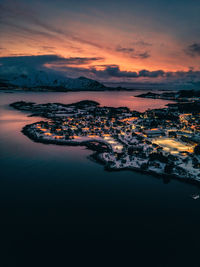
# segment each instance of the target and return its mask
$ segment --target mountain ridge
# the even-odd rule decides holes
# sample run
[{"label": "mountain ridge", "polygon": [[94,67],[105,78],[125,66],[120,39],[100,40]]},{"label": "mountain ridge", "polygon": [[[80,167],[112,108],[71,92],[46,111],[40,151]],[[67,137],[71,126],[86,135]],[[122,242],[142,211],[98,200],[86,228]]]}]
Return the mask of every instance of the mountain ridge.
[{"label": "mountain ridge", "polygon": [[21,74],[16,74],[18,73],[7,75],[8,76],[3,78],[5,79],[0,78],[0,85],[6,87],[12,87],[32,89],[37,89],[41,88],[42,89],[46,88],[48,89],[52,89],[73,90],[87,90],[85,89],[94,90],[101,90],[110,88],[108,87],[95,80],[87,78],[82,76],[78,78],[69,78],[59,74],[55,73],[49,73],[42,70],[38,71],[36,71],[30,74],[25,73]]}]

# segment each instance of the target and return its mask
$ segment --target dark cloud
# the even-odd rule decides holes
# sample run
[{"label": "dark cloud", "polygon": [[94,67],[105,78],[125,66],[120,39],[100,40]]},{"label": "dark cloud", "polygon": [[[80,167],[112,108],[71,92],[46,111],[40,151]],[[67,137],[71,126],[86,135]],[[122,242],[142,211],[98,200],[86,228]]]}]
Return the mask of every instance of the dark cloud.
[{"label": "dark cloud", "polygon": [[70,64],[77,65],[82,65],[91,63],[95,61],[103,60],[103,58],[97,57],[74,57],[64,58],[57,55],[39,55],[35,56],[25,56],[5,57],[0,57],[0,63],[7,66],[10,65],[16,66],[17,65],[31,66],[33,67],[42,66],[45,64],[49,63],[49,64],[53,62],[54,63]]},{"label": "dark cloud", "polygon": [[165,77],[168,78],[173,79],[177,79],[184,81],[184,80],[191,81],[191,82],[194,81],[200,81],[200,71],[196,71],[191,69],[187,71],[165,72]]},{"label": "dark cloud", "polygon": [[147,52],[140,53],[139,56],[140,58],[145,59],[150,57],[150,56],[149,52],[145,51]]},{"label": "dark cloud", "polygon": [[146,51],[142,52],[136,51],[134,48],[130,47],[124,47],[118,46],[116,49],[116,51],[127,55],[132,58],[139,59],[145,59],[150,57],[150,56],[149,52]]},{"label": "dark cloud", "polygon": [[117,53],[118,52],[128,53],[129,54],[134,52],[136,50],[134,48],[130,48],[118,46],[116,49]]},{"label": "dark cloud", "polygon": [[167,72],[163,70],[158,70],[152,71],[144,69],[137,71],[122,71],[118,65],[98,65],[94,66],[94,64],[86,67],[84,65],[97,62],[104,59],[96,57],[89,58],[85,57],[74,57],[64,58],[57,55],[40,55],[38,56],[27,56],[5,57],[0,57],[0,77],[2,78],[9,77],[10,74],[29,74],[35,71],[42,70],[56,73],[62,76],[74,77],[84,76],[98,80],[105,81],[105,80],[124,81],[132,81],[136,80],[139,82],[145,79],[145,81],[155,81],[159,80],[167,83],[174,82],[181,83],[179,84],[188,83],[199,84],[200,80],[200,70],[195,70],[191,68],[187,71]]},{"label": "dark cloud", "polygon": [[104,72],[110,76],[115,77],[128,77],[133,78],[137,77],[137,73],[135,72],[120,71],[119,66],[109,66],[104,69],[106,70],[103,70]]},{"label": "dark cloud", "polygon": [[166,74],[165,73],[163,70],[151,71],[145,70],[141,70],[140,72],[139,70],[138,77],[146,77],[153,78],[162,77]]},{"label": "dark cloud", "polygon": [[186,54],[187,54],[192,57],[200,56],[200,43],[194,43],[190,45],[185,49]]},{"label": "dark cloud", "polygon": [[[10,75],[21,74],[26,74],[28,75],[36,71],[44,71],[51,72],[53,71],[57,73],[65,76],[70,75],[75,77],[78,72],[78,74],[83,73],[88,74],[88,69],[84,68],[80,68],[79,66],[92,63],[104,59],[102,58],[94,57],[88,58],[74,57],[64,58],[57,55],[39,55],[35,56],[22,56],[4,57],[0,57],[0,77],[5,78]],[[75,67],[69,67],[73,65]]]},{"label": "dark cloud", "polygon": [[91,71],[97,75],[104,76],[108,76],[120,78],[133,78],[146,77],[153,78],[160,77],[164,76],[164,71],[161,70],[155,71],[142,70],[138,72],[126,71],[121,71],[118,65],[108,65],[110,66],[106,66],[104,70],[98,70],[94,68],[91,69]]},{"label": "dark cloud", "polygon": [[104,70],[100,70],[97,68],[92,67],[89,71],[96,75],[96,77],[107,79],[117,78],[119,80],[121,78],[129,80],[130,79],[135,80],[139,80],[142,78],[153,80],[156,79],[162,80],[164,82],[172,82],[185,83],[189,82],[190,83],[195,83],[200,82],[200,71],[197,70],[197,71],[190,69],[187,71],[165,72],[167,71],[161,70],[152,71],[146,70],[141,70],[137,72],[133,71],[121,71],[118,65],[109,65],[105,66],[102,66]]},{"label": "dark cloud", "polygon": [[44,64],[59,61],[64,59],[56,55],[40,55],[38,56],[21,56],[5,57],[1,57],[0,59],[0,63],[2,64],[1,68],[6,68],[10,67],[14,69],[21,68],[28,68],[30,69],[42,67]]}]

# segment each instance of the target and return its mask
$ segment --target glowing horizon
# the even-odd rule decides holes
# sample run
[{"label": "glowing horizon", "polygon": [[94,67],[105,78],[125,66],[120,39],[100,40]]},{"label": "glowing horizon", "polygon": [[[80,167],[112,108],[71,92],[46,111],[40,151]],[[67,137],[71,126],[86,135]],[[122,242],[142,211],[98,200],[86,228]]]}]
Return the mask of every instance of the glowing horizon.
[{"label": "glowing horizon", "polygon": [[[176,72],[195,73],[195,82],[200,81],[200,36],[198,35],[200,27],[200,4],[184,1],[161,1],[155,0],[151,1],[143,0],[141,4],[136,1],[106,1],[97,2],[88,0],[71,3],[62,0],[56,1],[28,1],[0,0],[0,6],[2,11],[1,20],[1,31],[0,62],[3,57],[55,55],[63,59],[85,59],[85,61],[62,62],[44,62],[46,67],[64,71],[70,76],[80,76],[81,72],[84,76],[93,78],[97,77],[101,80],[113,80],[124,81],[124,79],[135,80],[134,72],[145,70],[152,72],[161,70],[166,73],[165,78]],[[164,76],[160,75],[143,75],[142,79],[156,78],[158,80]],[[109,75],[103,73],[104,69],[110,71]],[[182,74],[178,74],[180,79]]]}]

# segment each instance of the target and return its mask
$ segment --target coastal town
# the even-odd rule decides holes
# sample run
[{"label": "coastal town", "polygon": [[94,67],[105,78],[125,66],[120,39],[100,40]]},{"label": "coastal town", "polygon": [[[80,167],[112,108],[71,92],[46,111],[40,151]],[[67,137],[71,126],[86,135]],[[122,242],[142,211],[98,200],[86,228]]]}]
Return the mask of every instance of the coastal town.
[{"label": "coastal town", "polygon": [[190,182],[200,182],[200,103],[199,98],[186,103],[185,102],[170,104],[162,109],[147,110],[143,113],[124,107],[115,108],[111,107],[101,107],[98,102],[87,100],[67,105],[58,103],[37,104],[23,101],[12,103],[11,106],[19,110],[27,111],[33,116],[38,116],[44,118],[44,120],[25,126],[21,131],[35,142],[40,142],[46,144],[69,145],[83,145],[95,151],[94,158],[104,164],[107,170],[116,170],[129,169],[167,178],[176,178]]}]

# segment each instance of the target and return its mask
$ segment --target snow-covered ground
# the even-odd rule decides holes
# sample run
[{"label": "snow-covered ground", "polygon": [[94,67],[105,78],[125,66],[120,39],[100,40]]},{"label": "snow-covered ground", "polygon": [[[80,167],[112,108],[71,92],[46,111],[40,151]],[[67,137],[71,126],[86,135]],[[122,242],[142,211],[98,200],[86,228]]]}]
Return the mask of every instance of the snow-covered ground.
[{"label": "snow-covered ground", "polygon": [[[99,107],[98,103],[90,101],[83,101],[76,104],[68,105],[63,105],[56,103],[41,104],[37,105],[33,103],[18,102],[13,104],[15,108],[34,112],[49,119],[49,120],[32,124],[25,127],[27,135],[31,138],[40,142],[45,142],[57,144],[74,144],[83,145],[96,142],[106,145],[106,152],[99,152],[99,156],[110,169],[133,169],[161,175],[168,175],[200,181],[200,156],[195,155],[193,151],[195,146],[191,144],[184,142],[179,138],[170,138],[169,136],[152,138],[147,136],[144,129],[144,123],[148,122],[148,119],[143,121],[141,117],[134,117],[134,120],[131,120],[133,114],[125,109],[119,110],[107,107]],[[163,128],[163,134],[168,133],[167,128]],[[119,118],[118,113],[120,114],[120,120]]]},{"label": "snow-covered ground", "polygon": [[106,88],[104,85],[94,80],[83,77],[75,78],[71,78],[65,77],[65,76],[52,71],[34,70],[31,72],[22,74],[14,73],[10,73],[9,76],[5,76],[4,79],[8,84],[24,88],[32,88],[30,89],[38,88],[38,90],[41,86],[42,88],[47,87],[56,88],[62,88],[70,90],[97,90],[101,89]]}]

